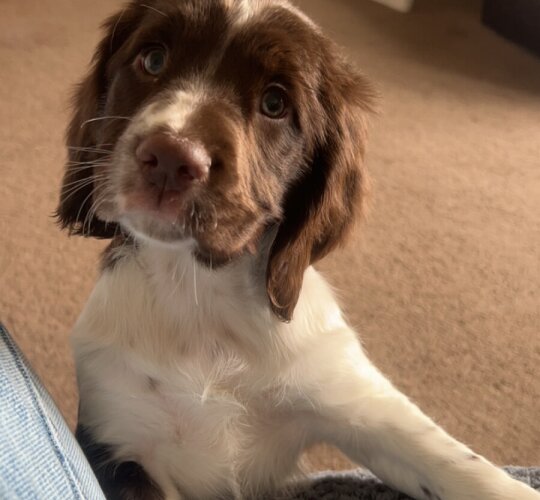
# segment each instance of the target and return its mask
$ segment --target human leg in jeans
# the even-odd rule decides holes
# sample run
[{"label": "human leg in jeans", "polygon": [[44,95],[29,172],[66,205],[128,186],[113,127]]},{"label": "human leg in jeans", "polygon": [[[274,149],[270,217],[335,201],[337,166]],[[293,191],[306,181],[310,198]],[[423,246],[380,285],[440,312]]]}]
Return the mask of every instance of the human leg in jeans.
[{"label": "human leg in jeans", "polygon": [[0,323],[0,499],[11,500],[105,500],[101,490],[85,457],[54,403],[3,326]]}]

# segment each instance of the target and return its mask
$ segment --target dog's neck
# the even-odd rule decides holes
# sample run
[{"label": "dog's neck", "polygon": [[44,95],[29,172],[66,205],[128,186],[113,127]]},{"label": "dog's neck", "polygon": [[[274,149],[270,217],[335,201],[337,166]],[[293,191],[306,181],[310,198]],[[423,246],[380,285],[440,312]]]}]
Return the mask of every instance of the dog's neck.
[{"label": "dog's neck", "polygon": [[[224,349],[240,358],[261,366],[268,362],[280,365],[295,357],[291,351],[300,351],[304,341],[301,327],[308,313],[319,317],[322,325],[332,316],[326,309],[334,309],[332,298],[316,273],[310,270],[305,278],[306,290],[301,297],[292,323],[283,323],[271,310],[266,289],[266,268],[269,250],[275,235],[267,233],[261,238],[256,254],[247,252],[231,260],[228,264],[213,268],[202,263],[195,257],[195,242],[189,241],[176,245],[167,245],[139,239],[125,239],[109,250],[108,265],[104,265],[103,275],[83,316],[83,321],[98,321],[99,325],[92,328],[93,333],[104,331],[103,342],[129,350],[154,363],[173,364],[182,356],[197,356],[219,349]],[[101,318],[92,317],[96,303],[108,303]],[[115,335],[110,337],[111,325]]]},{"label": "dog's neck", "polygon": [[[177,245],[164,245],[138,239],[124,241],[108,251],[108,265],[104,265],[103,273],[79,323],[98,323],[90,329],[100,342],[130,351],[139,358],[161,365],[173,364],[185,356],[196,357],[213,351],[218,346],[252,356],[259,355],[260,345],[265,342],[253,334],[257,327],[246,325],[252,321],[260,327],[261,316],[266,316],[271,321],[269,312],[265,313],[264,296],[253,273],[254,256],[246,255],[216,269],[201,264],[194,256],[192,243]],[[93,311],[102,306],[100,317],[96,317]]]}]

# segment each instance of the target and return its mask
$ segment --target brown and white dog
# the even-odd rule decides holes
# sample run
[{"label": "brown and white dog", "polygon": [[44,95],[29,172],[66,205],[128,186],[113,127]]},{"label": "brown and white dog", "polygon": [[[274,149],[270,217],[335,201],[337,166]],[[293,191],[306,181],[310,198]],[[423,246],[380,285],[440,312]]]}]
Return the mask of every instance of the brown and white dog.
[{"label": "brown and white dog", "polygon": [[351,67],[312,21],[284,0],[134,0],[106,23],[106,36],[99,45],[90,72],[76,93],[75,113],[67,134],[69,157],[58,212],[60,222],[74,234],[113,240],[104,257],[102,274],[73,331],[81,400],[77,434],[109,499],[258,498],[299,479],[296,464],[302,449],[317,442],[332,443],[391,485],[420,500],[539,500],[540,496],[448,436],[404,396],[367,359],[354,331],[347,325],[328,285],[311,266],[344,239],[362,202],[366,181],[362,167],[365,139],[365,121],[373,97],[368,82]]}]

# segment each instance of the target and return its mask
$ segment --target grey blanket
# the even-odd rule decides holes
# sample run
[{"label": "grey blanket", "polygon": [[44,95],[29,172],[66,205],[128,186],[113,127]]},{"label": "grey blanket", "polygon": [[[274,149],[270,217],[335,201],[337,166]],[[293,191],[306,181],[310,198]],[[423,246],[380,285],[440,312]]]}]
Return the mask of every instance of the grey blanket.
[{"label": "grey blanket", "polygon": [[[384,485],[372,475],[365,471],[360,470],[338,473],[323,473],[312,476],[312,481],[296,494],[280,497],[284,500],[317,500],[321,499],[328,500],[411,500],[408,496],[398,492]],[[506,471],[514,477],[540,491],[540,468],[507,467]]]}]

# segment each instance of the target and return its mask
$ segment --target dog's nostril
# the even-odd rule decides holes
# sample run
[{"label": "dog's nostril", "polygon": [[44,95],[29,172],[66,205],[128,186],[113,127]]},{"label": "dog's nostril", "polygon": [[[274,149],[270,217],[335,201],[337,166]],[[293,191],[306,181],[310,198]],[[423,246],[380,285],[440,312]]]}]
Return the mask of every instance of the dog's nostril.
[{"label": "dog's nostril", "polygon": [[182,176],[188,179],[193,180],[197,178],[195,177],[194,177],[193,173],[188,166],[180,165],[177,170],[177,175]]},{"label": "dog's nostril", "polygon": [[157,133],[145,138],[138,147],[135,153],[136,158],[142,170],[143,175],[149,184],[158,186],[167,190],[182,191],[195,181],[204,181],[208,176],[211,164],[211,159],[204,147],[200,144],[186,138],[172,136],[161,133]]}]

